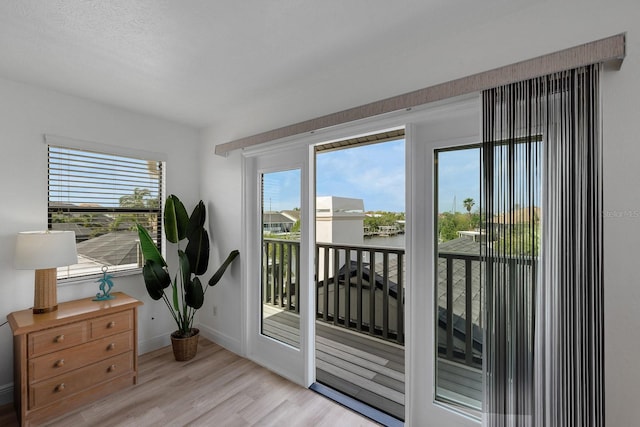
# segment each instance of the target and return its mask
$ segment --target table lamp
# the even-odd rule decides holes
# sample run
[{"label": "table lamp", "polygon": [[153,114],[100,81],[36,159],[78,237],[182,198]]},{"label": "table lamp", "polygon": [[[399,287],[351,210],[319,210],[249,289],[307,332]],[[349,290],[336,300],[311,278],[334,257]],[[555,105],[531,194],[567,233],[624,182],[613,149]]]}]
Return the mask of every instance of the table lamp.
[{"label": "table lamp", "polygon": [[78,262],[75,238],[75,233],[71,231],[50,231],[34,231],[18,233],[16,247],[15,268],[25,270],[35,270],[35,287],[33,313],[35,314],[51,312],[57,310],[57,267],[72,265]]}]

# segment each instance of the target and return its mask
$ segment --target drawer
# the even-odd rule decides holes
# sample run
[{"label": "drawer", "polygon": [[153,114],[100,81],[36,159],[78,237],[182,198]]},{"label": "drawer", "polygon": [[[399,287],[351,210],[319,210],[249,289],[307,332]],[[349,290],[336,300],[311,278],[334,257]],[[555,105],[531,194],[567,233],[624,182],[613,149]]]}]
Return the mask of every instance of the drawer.
[{"label": "drawer", "polygon": [[116,313],[90,320],[91,339],[100,338],[109,335],[115,334],[133,329],[133,311],[126,311],[124,312]]},{"label": "drawer", "polygon": [[133,374],[133,352],[128,352],[70,372],[49,379],[29,386],[29,409],[33,409],[64,399],[82,391],[90,387],[117,377],[128,372]]},{"label": "drawer", "polygon": [[96,362],[125,352],[132,351],[134,347],[133,338],[133,331],[128,331],[123,333],[88,342],[75,347],[37,357],[30,360],[28,369],[29,383],[37,382],[49,378],[89,365]]},{"label": "drawer", "polygon": [[28,335],[28,354],[30,358],[43,354],[49,353],[81,344],[88,341],[88,328],[86,322],[79,322],[67,325],[44,330],[39,332],[35,332]]}]

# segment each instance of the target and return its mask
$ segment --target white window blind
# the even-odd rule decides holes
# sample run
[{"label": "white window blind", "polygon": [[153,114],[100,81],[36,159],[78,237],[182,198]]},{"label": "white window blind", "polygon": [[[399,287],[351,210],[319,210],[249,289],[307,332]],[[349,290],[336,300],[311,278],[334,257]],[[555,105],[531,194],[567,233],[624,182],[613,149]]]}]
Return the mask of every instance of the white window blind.
[{"label": "white window blind", "polygon": [[164,163],[158,160],[137,158],[65,147],[49,144],[48,149],[48,228],[54,230],[70,230],[76,233],[79,264],[58,268],[58,279],[78,277],[102,273],[104,266],[110,272],[133,270],[142,267],[136,228],[137,222],[145,227],[160,245],[161,241],[161,209]]}]

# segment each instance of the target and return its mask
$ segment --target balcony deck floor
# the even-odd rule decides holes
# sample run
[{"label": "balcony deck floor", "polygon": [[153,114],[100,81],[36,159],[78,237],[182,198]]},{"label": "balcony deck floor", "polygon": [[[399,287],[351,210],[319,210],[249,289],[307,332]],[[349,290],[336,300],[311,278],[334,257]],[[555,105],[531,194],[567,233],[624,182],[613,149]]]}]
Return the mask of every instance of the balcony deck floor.
[{"label": "balcony deck floor", "polygon": [[[316,326],[316,376],[318,381],[392,415],[397,418],[404,419],[404,347],[393,343],[389,343],[373,337],[317,321]],[[444,400],[464,406],[473,416],[479,416],[477,411],[482,405],[482,371],[439,358],[437,374],[437,394]],[[265,319],[263,325],[265,334],[299,348],[299,318],[296,314],[265,304],[263,308]]]},{"label": "balcony deck floor", "polygon": [[[382,340],[317,321],[316,326],[316,377],[318,381],[392,415],[397,418],[404,419],[404,347]],[[275,307],[266,304],[262,306],[265,318],[262,333],[294,346],[299,347],[299,317],[291,312],[282,311]]]}]

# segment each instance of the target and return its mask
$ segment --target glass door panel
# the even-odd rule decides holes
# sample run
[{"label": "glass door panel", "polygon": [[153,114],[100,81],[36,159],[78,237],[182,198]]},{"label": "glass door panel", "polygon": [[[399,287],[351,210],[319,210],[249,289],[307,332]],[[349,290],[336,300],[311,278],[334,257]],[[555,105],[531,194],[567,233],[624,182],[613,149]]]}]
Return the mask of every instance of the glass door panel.
[{"label": "glass door panel", "polygon": [[245,319],[244,325],[246,352],[247,357],[255,362],[304,387],[312,384],[311,365],[312,342],[308,337],[314,333],[309,330],[312,325],[306,317],[309,312],[310,256],[308,234],[309,221],[305,216],[309,210],[308,201],[309,147],[275,152],[244,153],[244,227],[246,279],[243,284]]},{"label": "glass door panel", "polygon": [[435,312],[436,362],[435,369],[436,399],[478,411],[482,409],[483,391],[482,370],[483,322],[480,253],[481,237],[484,232],[480,228],[480,200],[481,194],[480,147],[475,146],[435,151],[436,191],[434,195],[435,217],[435,261],[436,279]]},{"label": "glass door panel", "polygon": [[300,306],[298,298],[300,294],[300,238],[301,174],[300,169],[263,173],[261,174],[261,239],[262,243],[261,258],[261,302],[260,306],[261,314],[260,333],[298,349],[300,345]]}]

